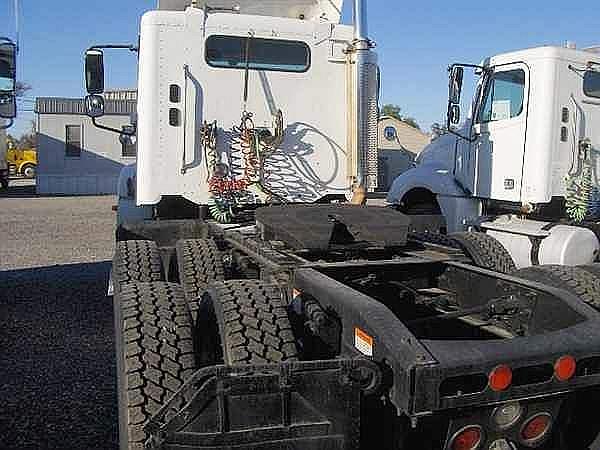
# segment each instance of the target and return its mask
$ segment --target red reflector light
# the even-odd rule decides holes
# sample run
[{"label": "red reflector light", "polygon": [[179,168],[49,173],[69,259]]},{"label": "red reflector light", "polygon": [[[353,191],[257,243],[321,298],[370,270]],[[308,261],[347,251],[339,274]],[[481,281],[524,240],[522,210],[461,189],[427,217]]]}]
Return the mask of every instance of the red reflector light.
[{"label": "red reflector light", "polygon": [[452,438],[450,448],[453,450],[476,450],[479,446],[482,441],[482,434],[481,427],[477,426],[468,426],[461,430]]},{"label": "red reflector light", "polygon": [[551,416],[546,413],[541,413],[527,420],[521,431],[521,437],[524,443],[529,445],[538,443],[540,441],[547,435],[551,425]]},{"label": "red reflector light", "polygon": [[575,359],[571,356],[567,355],[560,358],[555,362],[554,369],[556,378],[560,381],[566,381],[570,379],[575,375],[576,369],[576,363]]},{"label": "red reflector light", "polygon": [[512,371],[509,366],[504,365],[500,365],[493,369],[489,376],[489,385],[492,390],[497,392],[506,390],[510,386],[512,382]]}]

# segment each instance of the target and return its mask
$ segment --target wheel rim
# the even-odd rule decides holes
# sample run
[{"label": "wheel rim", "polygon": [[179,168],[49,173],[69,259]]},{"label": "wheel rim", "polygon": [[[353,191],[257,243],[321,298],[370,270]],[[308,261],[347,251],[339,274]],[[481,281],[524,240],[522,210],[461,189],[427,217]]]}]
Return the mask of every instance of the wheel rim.
[{"label": "wheel rim", "polygon": [[33,178],[35,175],[35,168],[29,166],[25,168],[23,172],[25,176],[29,178]]}]

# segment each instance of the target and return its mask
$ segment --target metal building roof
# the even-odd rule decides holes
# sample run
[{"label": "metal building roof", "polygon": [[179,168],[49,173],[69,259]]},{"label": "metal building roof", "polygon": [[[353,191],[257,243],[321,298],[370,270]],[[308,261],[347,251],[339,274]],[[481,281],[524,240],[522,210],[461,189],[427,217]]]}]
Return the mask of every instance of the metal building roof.
[{"label": "metal building roof", "polygon": [[[34,111],[39,114],[65,114],[86,115],[85,109],[84,100],[79,98],[43,97],[37,97]],[[129,115],[136,112],[136,106],[137,102],[134,100],[105,100],[105,115]]]}]

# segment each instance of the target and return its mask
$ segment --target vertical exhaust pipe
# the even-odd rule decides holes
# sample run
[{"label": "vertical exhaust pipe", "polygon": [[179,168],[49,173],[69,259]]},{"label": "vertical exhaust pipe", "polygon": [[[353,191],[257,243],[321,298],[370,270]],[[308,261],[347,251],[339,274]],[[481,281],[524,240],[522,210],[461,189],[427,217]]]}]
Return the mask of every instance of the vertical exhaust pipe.
[{"label": "vertical exhaust pipe", "polygon": [[353,11],[354,33],[354,37],[355,41],[362,41],[367,44],[369,43],[368,34],[367,11],[366,0],[354,0]]},{"label": "vertical exhaust pipe", "polygon": [[357,172],[353,194],[352,203],[365,204],[367,192],[372,192],[377,188],[378,176],[378,144],[377,140],[378,114],[378,71],[376,54],[372,50],[374,44],[368,37],[367,10],[366,0],[354,0],[353,5],[354,29],[354,41],[353,46],[356,62],[356,128]]}]

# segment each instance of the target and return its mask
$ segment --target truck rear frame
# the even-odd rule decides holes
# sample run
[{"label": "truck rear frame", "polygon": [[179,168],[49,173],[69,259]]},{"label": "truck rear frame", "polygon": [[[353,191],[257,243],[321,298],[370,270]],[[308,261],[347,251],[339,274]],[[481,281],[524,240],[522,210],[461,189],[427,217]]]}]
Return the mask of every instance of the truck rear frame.
[{"label": "truck rear frame", "polygon": [[[163,236],[157,223],[148,228],[147,237],[161,242],[165,267],[175,255],[173,238],[213,238],[221,248],[232,278],[259,278],[280,287],[301,353],[300,361],[266,365],[211,365],[196,372],[146,425],[155,448],[316,448],[366,448],[378,441],[383,448],[412,448],[453,448],[453,439],[466,427],[480,427],[482,448],[496,448],[497,441],[525,448],[556,448],[580,438],[582,431],[572,432],[575,422],[583,423],[588,400],[596,398],[600,377],[600,338],[597,331],[599,317],[597,311],[563,291],[473,266],[462,251],[412,240],[405,216],[391,209],[334,205],[286,206],[256,210],[256,222],[230,227],[215,223],[165,222]],[[550,416],[552,432],[528,445],[519,434],[531,417]],[[519,403],[523,415],[509,428],[494,427],[493,418],[500,406]],[[557,366],[564,357],[575,359],[577,369],[566,381],[558,379]],[[509,368],[512,379],[502,390],[494,387],[492,377],[498,368]],[[586,434],[592,437],[598,431],[589,427]],[[136,224],[136,233],[144,233],[144,227]],[[395,220],[395,232],[388,227]]]}]

